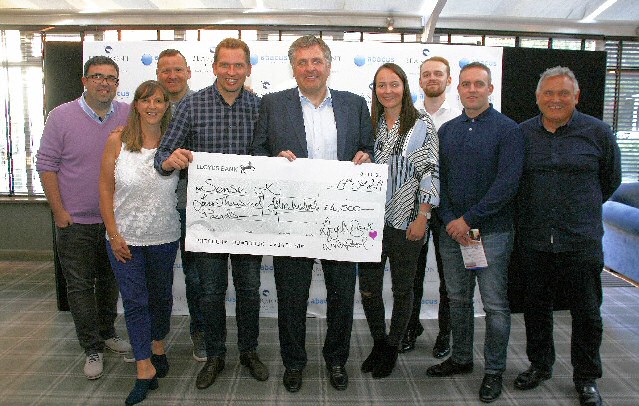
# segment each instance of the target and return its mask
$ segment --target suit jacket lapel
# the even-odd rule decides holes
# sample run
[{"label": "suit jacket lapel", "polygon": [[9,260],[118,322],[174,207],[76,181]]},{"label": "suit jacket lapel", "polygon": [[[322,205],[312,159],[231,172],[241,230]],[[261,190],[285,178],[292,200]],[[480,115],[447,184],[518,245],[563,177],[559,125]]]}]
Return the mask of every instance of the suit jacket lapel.
[{"label": "suit jacket lapel", "polygon": [[348,111],[347,107],[343,101],[339,92],[331,89],[332,105],[336,123],[337,135],[337,150],[338,160],[344,160],[345,147],[348,136],[347,132],[348,124]]},{"label": "suit jacket lapel", "polygon": [[299,93],[297,88],[292,88],[287,94],[287,103],[286,107],[288,118],[290,122],[295,138],[303,148],[304,153],[306,158],[308,153],[307,150],[306,134],[305,130],[303,114],[299,97]]}]

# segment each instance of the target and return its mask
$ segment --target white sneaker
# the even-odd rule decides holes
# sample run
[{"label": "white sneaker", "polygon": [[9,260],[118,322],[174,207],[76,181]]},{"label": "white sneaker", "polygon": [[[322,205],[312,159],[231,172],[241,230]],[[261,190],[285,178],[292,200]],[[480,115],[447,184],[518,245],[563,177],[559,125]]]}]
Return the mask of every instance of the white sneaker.
[{"label": "white sneaker", "polygon": [[120,337],[116,335],[111,338],[105,340],[105,346],[111,351],[121,355],[124,355],[132,350],[131,345],[127,341],[120,338]]},{"label": "white sneaker", "polygon": [[86,376],[89,380],[93,380],[97,379],[101,377],[103,372],[103,353],[99,353],[95,352],[97,353],[92,353],[86,356],[86,359],[84,367],[84,372]]},{"label": "white sneaker", "polygon": [[130,351],[125,354],[124,353],[123,359],[125,363],[135,363],[136,361],[133,351]]}]

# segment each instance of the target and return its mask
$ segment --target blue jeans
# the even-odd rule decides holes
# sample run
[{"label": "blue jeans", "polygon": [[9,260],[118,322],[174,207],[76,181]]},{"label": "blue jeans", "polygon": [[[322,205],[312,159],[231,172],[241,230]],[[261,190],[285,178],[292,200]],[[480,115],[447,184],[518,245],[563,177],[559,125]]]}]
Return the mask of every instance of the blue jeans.
[{"label": "blue jeans", "polygon": [[256,350],[258,344],[260,300],[259,290],[260,284],[261,256],[230,254],[218,254],[191,252],[192,265],[197,270],[202,290],[199,306],[202,312],[207,356],[224,358],[226,353],[226,319],[225,300],[228,283],[228,260],[230,255],[232,269],[232,274],[236,295],[236,319],[238,331],[238,346],[240,353]]},{"label": "blue jeans", "polygon": [[[307,355],[305,347],[307,304],[312,277],[314,259],[290,257],[273,257],[274,272],[278,301],[278,320],[280,351],[284,366],[289,369],[303,369],[307,363]],[[353,319],[354,298],[356,277],[356,263],[348,262],[321,260],[327,294],[327,330],[323,348],[323,356],[327,366],[344,366],[348,360]]]},{"label": "blue jeans", "polygon": [[152,353],[151,342],[163,340],[169,332],[173,298],[172,292],[173,280],[173,269],[178,247],[178,241],[170,243],[150,246],[128,246],[133,257],[125,263],[117,261],[113,254],[110,243],[106,243],[110,261],[120,288],[128,333],[136,361],[150,358]]},{"label": "blue jeans", "polygon": [[[413,286],[418,260],[424,239],[417,241],[406,240],[406,230],[385,226],[382,244],[381,261],[376,263],[359,263],[359,280],[362,303],[373,340],[386,340],[388,344],[397,347],[403,337],[411,315],[413,299]],[[389,259],[392,284],[393,300],[392,316],[388,335],[386,335],[385,310],[382,296],[384,273],[387,258]]]},{"label": "blue jeans", "polygon": [[601,247],[556,253],[539,251],[521,244],[520,256],[525,288],[524,292],[525,306],[524,315],[527,341],[526,352],[532,365],[542,370],[551,371],[555,360],[555,351],[553,337],[553,299],[558,288],[567,289],[571,298],[570,309],[572,320],[571,349],[571,361],[573,368],[573,379],[576,384],[592,383],[603,375],[599,349],[602,341],[603,327],[600,311],[602,300],[601,273],[603,268]]},{"label": "blue jeans", "polygon": [[186,220],[186,209],[178,209],[181,225],[180,249],[182,268],[185,279],[186,298],[190,316],[190,334],[192,335],[197,332],[204,332],[204,327],[203,318],[199,303],[202,289],[201,288],[198,272],[192,264],[191,257],[192,253],[185,250]]},{"label": "blue jeans", "polygon": [[452,360],[458,363],[466,364],[473,361],[474,311],[473,300],[476,279],[478,284],[486,316],[486,329],[484,345],[485,373],[492,374],[501,374],[505,369],[511,321],[507,290],[507,272],[513,245],[514,231],[481,234],[488,265],[487,269],[467,270],[464,266],[459,244],[447,234],[444,225],[440,229],[440,250],[443,262],[445,281],[449,296],[453,342],[452,349]]},{"label": "blue jeans", "polygon": [[117,316],[118,286],[111,268],[105,247],[105,228],[103,224],[81,224],[76,223],[63,228],[56,227],[56,239],[57,251],[67,286],[67,292],[69,305],[79,342],[86,354],[104,351],[104,340],[113,337],[115,333],[114,322]]}]

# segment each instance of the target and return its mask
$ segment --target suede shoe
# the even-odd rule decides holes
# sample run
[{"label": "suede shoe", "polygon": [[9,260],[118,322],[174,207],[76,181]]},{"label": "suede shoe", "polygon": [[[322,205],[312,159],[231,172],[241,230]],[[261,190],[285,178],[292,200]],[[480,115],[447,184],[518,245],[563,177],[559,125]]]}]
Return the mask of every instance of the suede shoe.
[{"label": "suede shoe", "polygon": [[374,367],[372,372],[372,376],[374,379],[378,379],[386,377],[390,375],[395,367],[398,356],[398,350],[397,346],[390,345],[386,343],[382,349],[380,356],[379,361]]},{"label": "suede shoe", "polygon": [[151,362],[156,370],[156,378],[165,378],[168,373],[169,369],[169,365],[168,360],[166,354],[156,355],[158,354],[151,354]]},{"label": "suede shoe", "polygon": [[220,357],[208,357],[208,358],[204,366],[199,373],[196,379],[196,387],[199,389],[205,389],[212,385],[215,381],[219,373],[224,369],[225,365],[225,361]]},{"label": "suede shoe", "polygon": [[193,346],[193,350],[192,354],[194,359],[199,362],[203,362],[207,361],[207,356],[204,338],[204,332],[196,332],[191,335],[191,339]]},{"label": "suede shoe", "polygon": [[290,369],[286,368],[283,378],[283,383],[287,391],[294,393],[299,391],[301,387],[302,383],[302,370],[298,369]]},{"label": "suede shoe", "polygon": [[427,369],[427,375],[431,377],[446,377],[458,374],[467,374],[473,372],[473,363],[471,362],[467,364],[460,364],[455,362],[450,358],[441,363],[432,366]]},{"label": "suede shoe", "polygon": [[502,391],[502,374],[485,374],[480,388],[479,395],[480,400],[485,403],[489,403],[495,401],[500,395]]},{"label": "suede shoe", "polygon": [[337,390],[345,390],[348,385],[348,376],[344,366],[337,365],[335,366],[328,366],[327,364],[327,368],[329,376],[329,380],[332,386]]},{"label": "suede shoe", "polygon": [[255,351],[240,353],[240,361],[242,365],[248,367],[251,374],[256,380],[261,381],[266,381],[269,377],[269,372],[266,366],[260,360],[256,352]]},{"label": "suede shoe", "polygon": [[418,325],[414,326],[409,326],[406,331],[404,336],[402,339],[398,352],[401,353],[405,353],[411,351],[415,348],[417,337],[423,333],[424,329],[420,322],[416,324]]},{"label": "suede shoe", "polygon": [[132,351],[131,345],[125,340],[116,335],[104,341],[105,347],[111,351],[118,354],[123,355],[127,354],[127,353]]},{"label": "suede shoe", "polygon": [[451,349],[450,348],[450,334],[445,334],[439,333],[434,346],[432,352],[433,357],[440,359],[445,357],[450,354]]},{"label": "suede shoe", "polygon": [[593,384],[586,384],[577,388],[579,395],[580,406],[602,406],[603,402],[599,392],[597,386]]},{"label": "suede shoe", "polygon": [[89,353],[86,357],[84,368],[84,372],[86,376],[89,380],[93,380],[97,379],[101,377],[103,372],[103,353],[94,352],[96,353]]},{"label": "suede shoe", "polygon": [[542,382],[550,378],[551,378],[551,372],[539,369],[531,365],[527,370],[519,374],[514,381],[515,388],[522,390],[527,390],[532,389],[536,387]]},{"label": "suede shoe", "polygon": [[157,377],[154,377],[150,379],[136,379],[134,387],[128,396],[125,401],[126,406],[133,405],[142,402],[146,397],[149,390],[153,390],[158,389],[159,385]]},{"label": "suede shoe", "polygon": [[385,345],[385,339],[379,340],[374,340],[374,344],[370,354],[361,365],[361,371],[364,373],[368,373],[373,371],[375,365],[380,362],[380,358],[382,349]]}]

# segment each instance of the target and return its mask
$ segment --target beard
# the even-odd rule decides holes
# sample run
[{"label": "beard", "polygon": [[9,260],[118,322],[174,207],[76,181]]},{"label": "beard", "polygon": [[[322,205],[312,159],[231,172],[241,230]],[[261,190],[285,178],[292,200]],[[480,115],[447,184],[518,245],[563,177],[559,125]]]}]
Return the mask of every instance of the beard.
[{"label": "beard", "polygon": [[427,88],[426,90],[423,89],[426,96],[430,98],[433,98],[438,97],[441,95],[445,92],[446,88],[439,88],[435,90],[431,90]]}]

